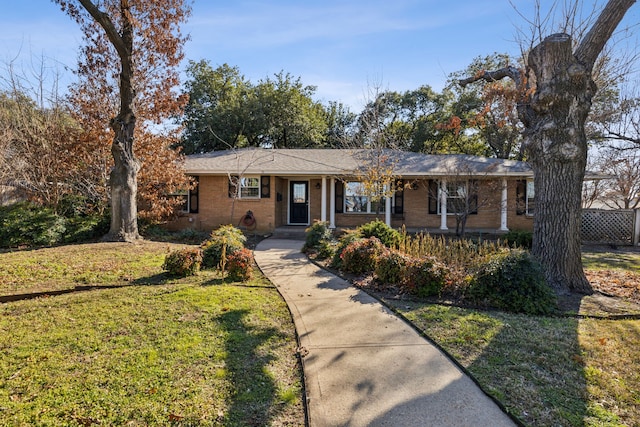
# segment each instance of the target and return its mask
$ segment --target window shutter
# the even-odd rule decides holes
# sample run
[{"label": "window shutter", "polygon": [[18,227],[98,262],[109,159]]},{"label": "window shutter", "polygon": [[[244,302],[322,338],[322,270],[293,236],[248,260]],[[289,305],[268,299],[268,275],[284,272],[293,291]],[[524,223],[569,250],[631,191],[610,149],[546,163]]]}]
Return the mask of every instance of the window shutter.
[{"label": "window shutter", "polygon": [[396,187],[394,195],[394,201],[395,207],[394,214],[403,214],[404,189],[404,180],[401,179],[396,182]]},{"label": "window shutter", "polygon": [[198,213],[199,205],[199,176],[194,176],[195,187],[189,191],[189,213]]},{"label": "window shutter", "polygon": [[261,176],[261,198],[270,198],[270,176]]},{"label": "window shutter", "polygon": [[479,184],[478,180],[471,180],[469,183],[470,198],[469,202],[470,204],[469,209],[470,207],[470,214],[474,215],[478,215],[478,192]]},{"label": "window shutter", "polygon": [[437,214],[438,210],[438,181],[434,180],[429,180],[428,185],[428,214]]},{"label": "window shutter", "polygon": [[335,185],[335,212],[338,213],[343,213],[344,199],[344,187],[342,182],[336,180]]},{"label": "window shutter", "polygon": [[518,180],[516,184],[516,215],[524,215],[526,212],[526,190],[527,184],[526,180]]},{"label": "window shutter", "polygon": [[235,198],[237,195],[237,188],[234,186],[233,181],[237,182],[238,178],[237,176],[230,176],[228,182],[228,197],[231,198]]}]

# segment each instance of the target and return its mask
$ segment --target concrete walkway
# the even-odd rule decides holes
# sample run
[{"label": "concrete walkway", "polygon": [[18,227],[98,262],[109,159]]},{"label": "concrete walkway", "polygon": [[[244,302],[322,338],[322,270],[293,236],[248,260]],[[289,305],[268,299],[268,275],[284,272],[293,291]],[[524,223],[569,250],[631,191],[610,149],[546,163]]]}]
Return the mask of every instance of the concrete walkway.
[{"label": "concrete walkway", "polygon": [[291,310],[303,352],[303,366],[311,427],[360,426],[475,426],[515,426],[510,418],[490,399],[453,363],[413,329],[375,299],[332,274],[314,265],[300,251],[303,241],[267,239],[260,242],[255,251],[255,258],[262,271],[280,290]]}]

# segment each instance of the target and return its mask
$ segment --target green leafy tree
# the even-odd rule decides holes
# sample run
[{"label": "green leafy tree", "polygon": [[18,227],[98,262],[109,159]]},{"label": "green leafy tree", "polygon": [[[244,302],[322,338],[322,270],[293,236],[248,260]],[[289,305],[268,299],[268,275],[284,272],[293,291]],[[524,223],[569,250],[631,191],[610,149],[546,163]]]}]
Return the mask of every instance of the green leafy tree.
[{"label": "green leafy tree", "polygon": [[242,147],[248,145],[247,134],[253,133],[251,129],[252,125],[248,108],[253,89],[250,82],[241,74],[238,68],[224,64],[215,69],[205,60],[197,62],[190,61],[186,71],[188,78],[185,86],[189,95],[189,101],[185,108],[185,118],[183,124],[185,129],[182,144],[185,154],[200,153],[234,147]]},{"label": "green leafy tree", "polygon": [[256,120],[256,126],[252,128],[255,133],[252,138],[258,145],[279,148],[316,148],[324,146],[328,128],[324,115],[324,109],[321,103],[315,101],[311,98],[317,89],[313,86],[304,86],[299,78],[295,78],[288,73],[280,72],[275,74],[273,79],[268,77],[258,83],[255,88],[255,97],[251,98],[252,104],[251,110]]}]

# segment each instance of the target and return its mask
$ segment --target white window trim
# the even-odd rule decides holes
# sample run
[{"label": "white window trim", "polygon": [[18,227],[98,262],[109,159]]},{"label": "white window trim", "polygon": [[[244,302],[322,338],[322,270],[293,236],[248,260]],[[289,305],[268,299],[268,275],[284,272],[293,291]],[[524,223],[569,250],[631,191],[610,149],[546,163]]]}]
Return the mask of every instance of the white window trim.
[{"label": "white window trim", "polygon": [[[367,199],[366,207],[366,211],[347,211],[347,197],[355,197],[353,196],[347,196],[347,188],[350,183],[359,183],[359,181],[345,181],[344,186],[343,212],[350,215],[367,214],[385,214],[386,204],[385,198],[381,198],[377,203],[381,205],[382,209],[379,213],[371,210],[372,201],[371,203],[371,197],[367,196],[355,196],[356,197],[363,197]],[[392,213],[395,206],[395,201],[393,197],[391,199],[391,211]]]},{"label": "white window trim", "polygon": [[[529,205],[531,200],[533,205],[533,209],[535,209],[535,196],[534,181],[531,179],[526,179],[525,202],[525,212],[526,216],[533,216],[535,212],[530,212]],[[530,194],[533,193],[533,195]]]},{"label": "white window trim", "polygon": [[[261,198],[261,175],[243,175],[241,176],[237,176],[238,181],[238,185],[236,197],[237,199],[248,200],[255,200]],[[257,195],[253,196],[243,196],[242,192],[243,188],[257,188]],[[249,179],[257,179],[257,186],[247,187],[242,185],[244,180],[248,180]]]},{"label": "white window trim", "polygon": [[447,200],[446,202],[447,216],[453,216],[461,214],[457,212],[452,212],[451,208],[455,205],[449,201],[455,199],[464,199],[464,196],[450,196],[449,191],[449,185],[457,185],[458,183],[465,182],[467,183],[467,190],[469,190],[469,182],[463,180],[459,180],[455,181],[447,181],[444,183],[448,190],[443,191],[443,186],[440,182],[438,186],[437,209],[437,216],[442,214],[441,206],[443,193],[445,191]]}]

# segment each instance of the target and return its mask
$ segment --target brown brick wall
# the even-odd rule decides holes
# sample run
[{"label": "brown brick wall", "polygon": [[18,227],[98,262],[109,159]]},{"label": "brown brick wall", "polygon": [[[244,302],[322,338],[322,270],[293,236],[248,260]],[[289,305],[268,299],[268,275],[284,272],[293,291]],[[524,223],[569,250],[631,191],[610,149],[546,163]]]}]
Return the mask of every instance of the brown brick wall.
[{"label": "brown brick wall", "polygon": [[[233,207],[233,199],[228,197],[228,178],[224,176],[201,176],[199,191],[199,212],[195,214],[184,214],[167,226],[172,229],[193,228],[208,231],[224,224],[238,225],[241,218],[248,210],[252,211],[256,219],[256,232],[272,232],[275,228],[288,224],[289,180],[272,176],[270,180],[270,198],[236,200]],[[404,211],[402,215],[392,215],[392,226],[398,228],[404,225],[408,228],[438,229],[440,225],[440,215],[428,213],[428,180],[420,180],[411,188],[404,190]],[[479,204],[478,214],[470,216],[467,222],[467,229],[500,229],[500,202],[501,192],[499,187],[481,182],[478,195]],[[524,215],[516,215],[516,180],[508,180],[508,227],[512,230],[532,230],[532,217]],[[352,228],[375,219],[385,220],[385,215],[336,213],[336,226],[342,228]],[[321,219],[321,189],[315,186],[322,183],[320,179],[310,179],[309,184],[310,212],[310,222]],[[455,216],[449,216],[446,223],[450,229],[455,229],[456,223]],[[330,180],[327,180],[327,208],[330,208]]]},{"label": "brown brick wall", "polygon": [[[271,177],[270,188],[270,198],[235,200],[228,196],[228,178],[224,176],[200,176],[199,187],[199,212],[195,214],[190,214],[185,218],[180,218],[176,223],[181,224],[188,224],[188,218],[192,219],[193,227],[200,230],[208,231],[225,224],[239,225],[241,219],[249,210],[253,212],[256,222],[255,230],[261,232],[270,232],[277,226],[275,205],[276,205],[275,179]],[[173,223],[170,228],[176,228]]]}]

